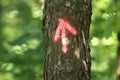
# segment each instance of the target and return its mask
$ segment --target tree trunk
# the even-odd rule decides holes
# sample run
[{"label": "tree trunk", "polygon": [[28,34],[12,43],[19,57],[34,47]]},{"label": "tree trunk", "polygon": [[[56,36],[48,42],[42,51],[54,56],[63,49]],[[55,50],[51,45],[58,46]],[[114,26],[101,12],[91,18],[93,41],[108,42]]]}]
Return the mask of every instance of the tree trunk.
[{"label": "tree trunk", "polygon": [[[91,19],[91,0],[45,0],[44,6],[43,19],[43,28],[42,26],[43,35],[44,41],[43,39],[45,59],[44,66],[44,80],[90,80],[90,69],[91,65],[90,54],[90,50],[88,42],[89,35],[89,31]],[[58,19],[62,19],[64,24],[63,25],[63,26],[69,26],[67,25],[69,24],[73,26],[71,27],[75,29],[73,30],[76,30],[76,34],[75,32],[71,33],[70,30],[72,30],[73,29],[68,29],[69,31],[65,30],[65,28],[63,29],[63,28],[59,31],[57,32],[61,32],[59,35],[58,40],[54,41],[53,38],[56,33],[56,30],[60,24],[62,25],[59,21]],[[61,30],[64,29],[66,33],[64,37],[66,39],[67,37],[67,41],[65,41],[69,43],[64,43],[64,39],[61,43],[61,39],[59,38],[63,38],[64,31]],[[64,51],[63,47],[66,47],[66,51]],[[67,46],[63,46],[62,44],[67,44]],[[68,22],[68,24],[66,23]]]},{"label": "tree trunk", "polygon": [[115,80],[120,80],[120,33],[119,31],[117,35],[118,39],[118,43],[117,54],[117,73],[116,77],[117,79]]}]

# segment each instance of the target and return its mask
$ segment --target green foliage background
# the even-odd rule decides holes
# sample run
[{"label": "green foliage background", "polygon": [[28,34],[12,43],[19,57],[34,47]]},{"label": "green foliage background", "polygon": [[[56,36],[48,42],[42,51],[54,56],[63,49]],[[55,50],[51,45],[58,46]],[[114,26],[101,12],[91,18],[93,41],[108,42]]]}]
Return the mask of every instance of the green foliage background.
[{"label": "green foliage background", "polygon": [[37,0],[0,0],[0,80],[41,80],[42,78],[42,74],[43,68],[42,63],[43,65],[42,42],[41,28],[42,18],[42,11],[43,3],[41,0],[40,2]]},{"label": "green foliage background", "polygon": [[[42,50],[43,52],[41,27],[42,23],[42,12],[44,0],[0,0],[0,80],[42,80],[43,64],[43,55]],[[117,43],[116,34],[120,29],[119,25],[120,19],[120,5],[119,7],[120,1],[118,0],[92,0],[92,7],[93,7],[92,11],[93,15],[92,16],[92,20],[90,32],[90,43],[91,49],[92,69],[92,80],[113,80],[115,79],[116,71],[116,67],[117,63],[116,58],[116,51]]]},{"label": "green foliage background", "polygon": [[120,4],[120,0],[92,0],[92,9],[93,7],[92,13],[93,11],[92,20],[90,34],[90,43],[91,49],[92,65],[92,80],[115,80],[116,75],[117,61],[117,33],[120,29],[119,24],[120,26]]}]

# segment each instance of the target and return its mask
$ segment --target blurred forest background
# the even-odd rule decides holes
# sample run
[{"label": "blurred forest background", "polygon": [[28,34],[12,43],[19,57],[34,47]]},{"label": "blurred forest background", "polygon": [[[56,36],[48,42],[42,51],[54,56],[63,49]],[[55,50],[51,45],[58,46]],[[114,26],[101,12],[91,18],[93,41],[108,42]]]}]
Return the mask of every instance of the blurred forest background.
[{"label": "blurred forest background", "polygon": [[[43,56],[42,35],[41,29],[42,23],[42,14],[44,0],[0,0],[0,80],[42,80],[43,66]],[[119,24],[120,26],[120,0],[92,0],[92,4],[93,10],[91,27],[90,32],[90,40],[89,38],[91,48],[92,66],[92,80],[114,80],[116,74],[117,62],[117,52],[116,54],[117,46],[117,33],[120,29]]]}]

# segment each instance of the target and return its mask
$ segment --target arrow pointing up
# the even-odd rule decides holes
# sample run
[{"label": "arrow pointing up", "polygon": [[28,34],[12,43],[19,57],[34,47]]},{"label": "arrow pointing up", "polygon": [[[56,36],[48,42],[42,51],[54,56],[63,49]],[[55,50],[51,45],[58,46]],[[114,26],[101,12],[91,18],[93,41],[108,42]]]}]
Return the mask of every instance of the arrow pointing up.
[{"label": "arrow pointing up", "polygon": [[68,47],[69,41],[67,37],[67,33],[66,35],[67,30],[71,32],[73,35],[77,35],[77,32],[75,28],[71,25],[70,24],[70,23],[62,18],[58,18],[58,25],[56,29],[55,35],[53,37],[53,41],[56,42],[57,42],[59,38],[61,38],[62,44],[62,51],[66,54],[68,50],[67,45]]}]

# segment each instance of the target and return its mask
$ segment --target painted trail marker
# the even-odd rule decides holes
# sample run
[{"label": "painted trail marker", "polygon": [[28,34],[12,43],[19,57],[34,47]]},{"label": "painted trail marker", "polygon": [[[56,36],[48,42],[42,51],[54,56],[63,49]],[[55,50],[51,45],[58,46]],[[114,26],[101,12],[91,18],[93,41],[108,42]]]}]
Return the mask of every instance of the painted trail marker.
[{"label": "painted trail marker", "polygon": [[53,41],[56,42],[57,42],[59,38],[61,38],[62,44],[62,51],[66,54],[68,50],[67,45],[68,47],[69,41],[67,37],[67,30],[71,32],[69,33],[72,33],[74,36],[77,35],[77,31],[76,30],[68,21],[63,19],[64,18],[58,18],[58,25],[56,29],[55,33],[53,37]]}]

